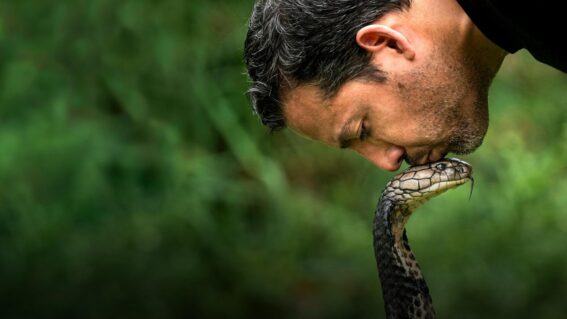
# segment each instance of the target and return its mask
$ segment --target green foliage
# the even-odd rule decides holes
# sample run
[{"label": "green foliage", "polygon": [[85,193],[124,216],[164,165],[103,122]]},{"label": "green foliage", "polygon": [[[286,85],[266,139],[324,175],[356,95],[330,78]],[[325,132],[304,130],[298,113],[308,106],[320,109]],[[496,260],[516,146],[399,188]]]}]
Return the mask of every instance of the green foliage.
[{"label": "green foliage", "polygon": [[[177,317],[208,318],[373,318],[382,316],[383,309],[372,250],[371,230],[372,213],[380,191],[392,174],[380,172],[353,154],[308,142],[287,131],[270,135],[253,115],[244,94],[247,84],[241,57],[244,35],[252,1],[239,2],[194,0],[122,1],[99,0],[52,3],[7,1],[0,3],[0,249],[0,318],[166,318]],[[497,78],[491,96],[491,128],[481,150],[466,158],[475,168],[476,185],[471,201],[465,188],[452,191],[421,208],[408,227],[409,238],[430,285],[440,318],[562,318],[567,308],[562,299],[567,293],[567,213],[567,119],[564,93],[567,83],[565,75],[537,63],[525,55],[511,57]]]}]

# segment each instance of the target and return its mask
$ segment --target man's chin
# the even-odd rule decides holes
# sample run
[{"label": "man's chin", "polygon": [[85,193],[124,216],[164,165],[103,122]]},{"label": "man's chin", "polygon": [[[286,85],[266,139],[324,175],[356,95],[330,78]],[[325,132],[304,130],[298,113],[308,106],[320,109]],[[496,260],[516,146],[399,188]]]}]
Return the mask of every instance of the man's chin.
[{"label": "man's chin", "polygon": [[481,136],[476,136],[472,138],[469,138],[465,140],[455,140],[450,143],[448,148],[449,152],[453,153],[457,155],[465,155],[473,153],[477,149],[483,144],[484,135]]},{"label": "man's chin", "polygon": [[480,136],[477,135],[471,138],[465,138],[455,139],[451,141],[448,145],[446,149],[439,158],[432,158],[431,151],[426,154],[415,154],[412,156],[406,153],[403,157],[403,161],[405,161],[408,165],[412,166],[422,164],[425,162],[431,162],[440,160],[446,157],[450,153],[457,155],[465,155],[473,153],[477,149],[483,144],[484,135]]}]

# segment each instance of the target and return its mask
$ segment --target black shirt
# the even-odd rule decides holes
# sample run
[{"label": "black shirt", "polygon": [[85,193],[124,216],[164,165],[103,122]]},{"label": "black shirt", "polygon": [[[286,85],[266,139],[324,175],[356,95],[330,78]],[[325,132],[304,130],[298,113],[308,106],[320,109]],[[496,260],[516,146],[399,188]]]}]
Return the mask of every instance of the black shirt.
[{"label": "black shirt", "polygon": [[510,53],[514,53],[523,48],[527,49],[537,60],[567,73],[567,25],[564,21],[566,18],[556,2],[543,0],[529,1],[493,0],[457,0],[460,5],[480,31],[495,44]]}]

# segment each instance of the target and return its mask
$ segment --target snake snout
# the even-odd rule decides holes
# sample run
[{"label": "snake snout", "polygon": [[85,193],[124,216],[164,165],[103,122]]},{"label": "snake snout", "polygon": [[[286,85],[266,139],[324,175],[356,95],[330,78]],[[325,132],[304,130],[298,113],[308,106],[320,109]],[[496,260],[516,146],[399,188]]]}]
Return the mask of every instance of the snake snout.
[{"label": "snake snout", "polygon": [[460,179],[468,179],[472,178],[472,166],[466,162],[463,161],[458,159],[449,159],[453,165],[453,169],[454,169],[456,174],[455,178]]},{"label": "snake snout", "polygon": [[430,164],[432,169],[442,176],[441,180],[445,181],[456,181],[464,179],[470,179],[472,175],[472,166],[466,162],[459,159],[451,158],[447,158],[440,161],[436,162]]}]

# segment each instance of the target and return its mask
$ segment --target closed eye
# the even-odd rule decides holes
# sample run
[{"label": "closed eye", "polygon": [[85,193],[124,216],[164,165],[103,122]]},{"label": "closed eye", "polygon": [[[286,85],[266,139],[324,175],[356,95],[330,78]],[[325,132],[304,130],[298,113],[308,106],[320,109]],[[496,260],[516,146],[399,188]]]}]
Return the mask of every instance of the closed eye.
[{"label": "closed eye", "polygon": [[367,139],[369,137],[370,133],[370,132],[369,128],[365,125],[365,121],[362,121],[359,137],[359,140],[363,141]]}]

